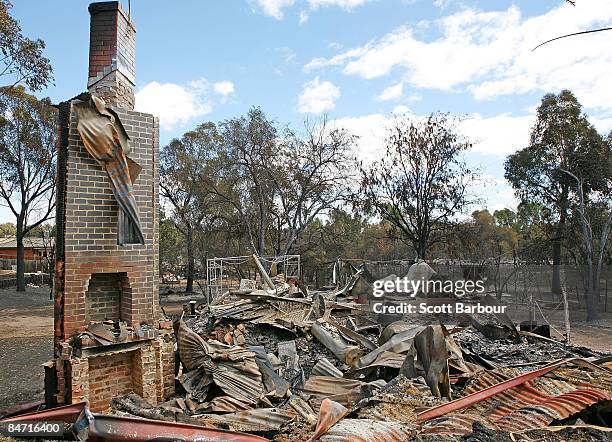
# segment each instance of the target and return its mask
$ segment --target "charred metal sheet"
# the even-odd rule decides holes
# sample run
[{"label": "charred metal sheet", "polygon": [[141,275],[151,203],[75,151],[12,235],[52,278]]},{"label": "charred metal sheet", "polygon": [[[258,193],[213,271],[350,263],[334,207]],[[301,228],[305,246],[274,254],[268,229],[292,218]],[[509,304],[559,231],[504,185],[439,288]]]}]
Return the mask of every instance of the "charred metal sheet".
[{"label": "charred metal sheet", "polygon": [[93,414],[90,418],[87,430],[87,440],[97,442],[105,441],[124,442],[144,442],[154,440],[171,440],[189,442],[270,442],[266,439],[258,436],[224,430],[200,427],[192,425],[135,418]]},{"label": "charred metal sheet", "polygon": [[324,435],[318,440],[325,442],[402,442],[407,440],[413,436],[416,432],[407,425],[396,422],[381,422],[368,419],[343,419],[335,425]]},{"label": "charred metal sheet", "polygon": [[212,375],[213,381],[218,386],[227,394],[245,403],[255,404],[264,396],[264,388],[261,373],[257,364],[254,353],[241,347],[231,347],[216,341],[206,341],[189,328],[182,320],[179,325],[177,340],[180,358],[185,367],[190,370],[203,368],[204,372]]},{"label": "charred metal sheet", "polygon": [[379,354],[375,361],[368,365],[351,371],[352,372],[361,372],[373,368],[381,367],[400,368],[406,358],[406,355],[389,352],[384,352]]},{"label": "charred metal sheet", "polygon": [[267,393],[279,397],[285,397],[290,386],[288,382],[277,374],[268,358],[264,346],[251,346],[247,348],[254,353],[256,357],[256,362],[260,370],[265,388]]},{"label": "charred metal sheet", "polygon": [[322,323],[318,322],[323,320],[318,320],[317,322],[313,323],[310,330],[313,336],[328,349],[341,361],[351,366],[355,365],[362,356],[363,354],[363,350],[356,346],[347,344],[345,340],[340,336],[334,336]]},{"label": "charred metal sheet", "polygon": [[377,346],[367,338],[359,333],[344,326],[330,319],[330,323],[338,329],[338,330],[344,337],[357,342],[364,347],[369,349],[371,351],[376,350]]},{"label": "charred metal sheet", "polygon": [[310,424],[312,425],[316,424],[317,420],[317,416],[310,405],[303,399],[297,395],[293,395],[288,402],[291,407],[303,418]]},{"label": "charred metal sheet", "polygon": [[241,402],[236,399],[229,396],[218,396],[210,401],[196,406],[194,410],[195,413],[209,413],[213,412],[224,413],[230,413],[232,412],[249,410],[251,408],[249,406]]},{"label": "charred metal sheet", "polygon": [[328,376],[311,376],[306,382],[304,392],[313,396],[326,397],[345,394],[354,389],[367,385],[367,384],[361,381],[357,380],[346,379]]},{"label": "charred metal sheet", "polygon": [[33,413],[39,410],[45,405],[45,401],[37,401],[18,405],[6,408],[0,411],[0,419],[5,419],[10,417],[19,415],[27,413]]},{"label": "charred metal sheet", "polygon": [[487,416],[481,415],[475,410],[470,409],[468,413],[454,414],[437,418],[427,422],[423,427],[423,433],[438,434],[468,434],[472,432],[472,426],[474,422],[479,422],[490,428],[512,432],[545,427],[556,419],[564,419],[583,410],[590,405],[606,399],[610,399],[610,395],[600,391],[592,390],[579,390],[547,399],[543,398],[541,403],[536,403],[519,408],[520,400],[513,403],[499,402],[493,412]]},{"label": "charred metal sheet", "polygon": [[205,414],[198,417],[215,424],[224,424],[237,431],[255,432],[264,431],[278,430],[293,420],[298,414],[292,409],[281,410],[276,408],[260,408],[251,410],[222,415]]},{"label": "charred metal sheet", "polygon": [[341,378],[343,377],[343,373],[327,359],[325,357],[321,357],[318,361],[313,367],[311,373],[312,376],[323,376]]},{"label": "charred metal sheet", "polygon": [[585,408],[602,400],[611,399],[612,396],[604,392],[595,390],[578,390],[565,394],[550,398],[540,403],[525,407],[499,419],[496,423],[499,429],[507,431],[517,431],[529,428],[537,428],[549,425],[555,419],[564,419],[583,410]]},{"label": "charred metal sheet", "polygon": [[411,347],[414,336],[424,329],[424,327],[416,327],[396,334],[386,342],[378,347],[377,349],[361,357],[356,366],[360,368],[372,364],[382,352],[393,352],[399,354],[407,352]]},{"label": "charred metal sheet", "polygon": [[422,426],[422,433],[442,435],[455,435],[470,434],[472,431],[472,426],[476,421],[489,428],[497,428],[494,422],[481,415],[469,413],[463,413],[461,414],[453,414],[433,419]]}]

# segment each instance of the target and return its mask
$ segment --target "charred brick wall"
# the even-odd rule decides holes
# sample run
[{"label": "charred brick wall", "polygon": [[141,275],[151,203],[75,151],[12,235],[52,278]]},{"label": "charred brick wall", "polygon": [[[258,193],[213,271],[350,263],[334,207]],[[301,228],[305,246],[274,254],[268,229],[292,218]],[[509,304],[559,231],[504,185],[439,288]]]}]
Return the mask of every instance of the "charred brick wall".
[{"label": "charred brick wall", "polygon": [[121,318],[131,326],[143,322],[150,323],[158,317],[158,178],[158,122],[152,115],[116,109],[130,138],[130,157],[143,167],[133,186],[146,244],[117,245],[118,204],[114,198],[106,172],[87,152],[76,129],[76,113],[72,112],[69,132],[70,142],[67,148],[66,197],[65,201],[64,256],[64,302],[63,337],[88,324],[86,294],[92,274],[105,273],[125,273],[131,290],[131,302],[122,304]]},{"label": "charred brick wall", "polygon": [[122,302],[129,304],[131,299],[124,300],[123,298],[131,298],[129,283],[125,273],[94,273],[90,277],[86,294],[86,322],[110,320],[117,321],[122,319]]},{"label": "charred brick wall", "polygon": [[131,374],[133,373],[132,367],[137,355],[133,352],[128,352],[89,358],[88,360],[89,406],[91,411],[98,412],[106,412],[113,397],[128,394],[135,390],[135,381],[137,384],[140,380]]}]

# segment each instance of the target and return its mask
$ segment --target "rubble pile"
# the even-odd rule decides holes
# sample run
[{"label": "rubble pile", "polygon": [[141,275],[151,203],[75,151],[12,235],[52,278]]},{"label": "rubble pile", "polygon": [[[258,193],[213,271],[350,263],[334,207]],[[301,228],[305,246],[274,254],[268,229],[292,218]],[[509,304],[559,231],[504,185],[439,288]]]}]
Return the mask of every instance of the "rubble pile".
[{"label": "rubble pile", "polygon": [[156,413],[164,419],[255,435],[279,442],[289,441],[534,440],[533,434],[544,440],[560,440],[577,425],[589,429],[589,434],[604,439],[609,436],[609,405],[612,398],[612,359],[540,336],[519,331],[505,314],[454,317],[444,316],[445,325],[435,318],[425,318],[414,324],[414,316],[381,326],[367,304],[358,304],[352,290],[360,275],[359,271],[344,287],[311,292],[280,275],[271,280],[266,273],[261,282],[243,281],[240,289],[230,290],[209,305],[198,305],[195,315],[184,315],[174,322],[179,361],[177,379],[182,388],[172,400],[139,413],[138,398],[131,396],[117,398],[112,404],[114,413],[150,417]]}]

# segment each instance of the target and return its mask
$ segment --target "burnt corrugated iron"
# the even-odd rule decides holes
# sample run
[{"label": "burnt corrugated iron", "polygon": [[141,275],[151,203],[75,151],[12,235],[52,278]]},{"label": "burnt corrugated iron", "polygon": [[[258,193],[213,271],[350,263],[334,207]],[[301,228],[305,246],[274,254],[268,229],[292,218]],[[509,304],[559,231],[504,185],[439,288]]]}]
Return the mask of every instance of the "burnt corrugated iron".
[{"label": "burnt corrugated iron", "polygon": [[[535,380],[569,362],[576,363],[594,368],[608,376],[612,376],[608,371],[582,360],[570,360],[548,365],[549,366],[508,379],[504,375],[494,372],[483,372],[465,391],[468,395],[455,401],[432,408],[419,415],[420,421],[429,420],[423,427],[423,432],[438,434],[466,434],[472,432],[472,425],[476,420],[492,428],[508,431],[515,431],[546,426],[555,419],[566,418],[599,401],[612,398],[612,392],[598,389],[594,385],[582,382],[577,387],[563,379],[544,378],[536,385]],[[453,414],[444,415],[464,408],[466,410]]]},{"label": "burnt corrugated iron", "polygon": [[297,414],[293,409],[261,408],[221,415],[215,414],[204,414],[193,417],[201,418],[214,424],[220,424],[227,425],[231,428],[237,431],[244,431],[251,432],[277,430],[296,418]]},{"label": "burnt corrugated iron", "polygon": [[368,419],[343,419],[336,424],[324,435],[318,439],[322,442],[400,442],[405,441],[414,436],[415,430],[406,425],[396,422],[375,421]]},{"label": "burnt corrugated iron", "polygon": [[256,404],[264,394],[264,389],[262,376],[255,359],[255,353],[241,347],[232,347],[213,340],[206,341],[192,330],[181,320],[177,335],[177,344],[181,361],[187,370],[203,369],[205,373],[211,374],[214,382],[218,386],[228,395],[248,404]]},{"label": "burnt corrugated iron", "polygon": [[343,373],[327,359],[325,357],[321,357],[318,361],[313,367],[311,372],[311,376],[325,376],[339,378],[343,378]]}]

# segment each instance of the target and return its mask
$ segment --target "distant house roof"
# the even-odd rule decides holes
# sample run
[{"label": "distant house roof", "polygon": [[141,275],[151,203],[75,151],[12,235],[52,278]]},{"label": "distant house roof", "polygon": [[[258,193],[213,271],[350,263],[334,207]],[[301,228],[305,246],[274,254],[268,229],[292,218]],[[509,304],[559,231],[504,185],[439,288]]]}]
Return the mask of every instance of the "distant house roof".
[{"label": "distant house roof", "polygon": [[[54,239],[47,240],[47,244],[45,245],[45,241],[43,238],[35,237],[25,237],[24,240],[24,247],[29,248],[43,250],[45,249],[45,246],[48,248],[53,245]],[[13,249],[17,247],[17,242],[15,236],[10,236],[8,237],[0,238],[0,249]]]}]

